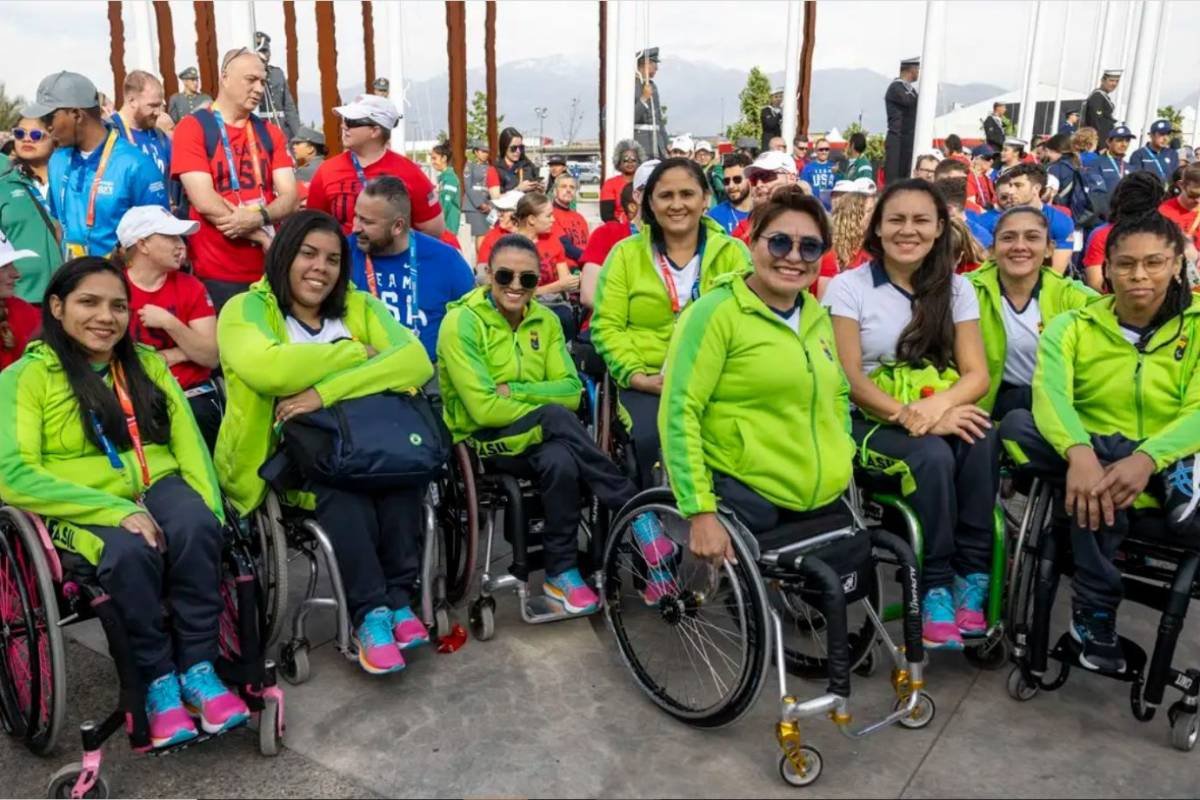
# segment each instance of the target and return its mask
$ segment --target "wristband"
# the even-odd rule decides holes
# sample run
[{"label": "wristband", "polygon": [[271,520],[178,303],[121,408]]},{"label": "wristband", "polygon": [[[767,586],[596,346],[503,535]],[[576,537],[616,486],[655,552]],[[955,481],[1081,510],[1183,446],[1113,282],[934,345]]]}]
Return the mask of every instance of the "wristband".
[{"label": "wristband", "polygon": [[271,221],[270,215],[265,205],[259,205],[258,208],[263,221],[263,225],[270,225]]}]

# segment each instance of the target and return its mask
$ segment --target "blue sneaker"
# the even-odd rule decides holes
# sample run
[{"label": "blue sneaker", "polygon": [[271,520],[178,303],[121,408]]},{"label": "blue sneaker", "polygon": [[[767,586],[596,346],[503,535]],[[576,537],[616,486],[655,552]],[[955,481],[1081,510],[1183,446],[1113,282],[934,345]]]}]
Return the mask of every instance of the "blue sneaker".
[{"label": "blue sneaker", "polygon": [[570,614],[584,614],[594,612],[599,607],[599,598],[589,585],[585,583],[576,567],[554,576],[548,576],[543,588],[545,596],[561,605]]},{"label": "blue sneaker", "polygon": [[382,606],[367,613],[363,621],[355,631],[353,639],[358,651],[358,658],[361,667],[370,674],[387,674],[404,669],[405,662],[395,640],[392,625],[392,611]]},{"label": "blue sneaker", "polygon": [[393,634],[398,647],[402,650],[426,644],[430,641],[428,629],[415,615],[409,606],[396,610],[392,610],[392,616]]},{"label": "blue sneaker", "polygon": [[650,567],[658,567],[664,560],[673,556],[677,549],[675,543],[665,536],[663,527],[657,515],[651,512],[646,512],[634,519],[632,523],[633,534],[643,558]]},{"label": "blue sneaker", "polygon": [[1071,637],[1082,646],[1079,660],[1082,666],[1087,669],[1119,674],[1126,671],[1126,662],[1122,646],[1115,629],[1116,618],[1113,612],[1105,610],[1077,609],[1073,610],[1073,618],[1070,630]]},{"label": "blue sneaker", "polygon": [[217,734],[249,721],[250,713],[244,701],[221,682],[211,662],[205,661],[193,665],[181,679],[182,694],[189,711],[200,719],[201,726],[206,733]]},{"label": "blue sneaker", "polygon": [[963,649],[963,642],[955,618],[955,606],[950,590],[944,586],[929,590],[926,594],[923,603],[923,618],[922,637],[925,646],[931,649],[950,649],[959,650]]},{"label": "blue sneaker", "polygon": [[149,730],[152,747],[159,748],[177,745],[198,737],[198,732],[191,717],[183,706],[178,678],[174,672],[170,672],[152,681],[146,691],[146,711],[149,723]]},{"label": "blue sneaker", "polygon": [[663,598],[678,595],[679,591],[678,585],[671,570],[667,568],[651,568],[642,594],[643,600],[646,605],[652,607],[658,606]]},{"label": "blue sneaker", "polygon": [[953,594],[955,609],[955,622],[962,636],[983,636],[986,632],[987,626],[984,611],[984,605],[991,580],[986,573],[972,573],[964,577],[956,576],[953,585]]}]

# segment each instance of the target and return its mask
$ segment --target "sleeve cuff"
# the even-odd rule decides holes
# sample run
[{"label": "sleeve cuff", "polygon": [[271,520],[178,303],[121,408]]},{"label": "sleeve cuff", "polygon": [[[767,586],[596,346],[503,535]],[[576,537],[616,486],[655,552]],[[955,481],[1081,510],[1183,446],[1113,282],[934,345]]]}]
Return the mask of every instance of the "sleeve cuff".
[{"label": "sleeve cuff", "polygon": [[687,518],[706,513],[715,513],[717,509],[716,495],[711,492],[703,492],[690,496],[677,498],[678,507],[682,515]]}]

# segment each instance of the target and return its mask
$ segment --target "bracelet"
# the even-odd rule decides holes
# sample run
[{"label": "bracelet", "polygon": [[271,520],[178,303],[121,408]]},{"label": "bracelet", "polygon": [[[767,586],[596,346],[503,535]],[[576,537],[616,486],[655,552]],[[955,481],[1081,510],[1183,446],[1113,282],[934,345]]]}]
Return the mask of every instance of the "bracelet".
[{"label": "bracelet", "polygon": [[259,205],[259,211],[262,217],[264,225],[270,225],[271,221],[271,218],[266,206],[264,205]]}]

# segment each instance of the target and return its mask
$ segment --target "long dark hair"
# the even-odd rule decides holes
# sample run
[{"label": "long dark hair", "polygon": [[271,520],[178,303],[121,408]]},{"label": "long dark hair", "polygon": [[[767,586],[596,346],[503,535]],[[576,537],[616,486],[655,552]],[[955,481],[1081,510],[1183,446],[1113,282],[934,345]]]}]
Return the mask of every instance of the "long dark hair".
[{"label": "long dark hair", "polygon": [[1181,258],[1185,252],[1186,240],[1178,225],[1155,210],[1136,217],[1124,217],[1110,230],[1105,249],[1106,262],[1110,262],[1121,241],[1128,236],[1145,233],[1159,237],[1170,245],[1176,258],[1180,260],[1180,268],[1169,285],[1163,302],[1151,321],[1148,330],[1153,331],[1172,318],[1183,313],[1190,305],[1193,300],[1186,273],[1186,261]]},{"label": "long dark hair", "polygon": [[348,241],[336,219],[327,213],[314,210],[303,210],[292,215],[281,224],[265,257],[264,271],[272,292],[285,316],[290,314],[294,300],[290,285],[290,270],[307,235],[314,231],[325,231],[338,236],[341,252],[341,266],[332,291],[321,304],[319,311],[322,319],[337,319],[345,315],[346,299],[352,263]]},{"label": "long dark hair", "polygon": [[661,226],[654,214],[651,201],[657,184],[668,169],[684,168],[705,194],[710,190],[702,167],[691,159],[682,157],[671,157],[663,160],[654,168],[647,180],[643,190],[641,208],[642,219],[650,231],[652,242],[661,250],[665,250],[665,241]]},{"label": "long dark hair", "polygon": [[894,196],[902,192],[919,192],[928,196],[934,204],[942,232],[920,266],[912,276],[913,294],[911,322],[901,332],[896,348],[897,360],[914,364],[929,362],[942,371],[953,363],[955,335],[952,310],[953,277],[958,262],[950,232],[949,215],[945,201],[932,184],[922,179],[906,179],[888,185],[875,207],[864,239],[864,248],[882,267],[884,263],[883,242],[878,232],[888,205]]},{"label": "long dark hair", "polygon": [[[498,147],[499,151],[495,162],[497,166],[502,166],[507,169],[505,159],[509,147],[513,139],[519,138],[523,139],[523,136],[519,130],[514,127],[507,127],[500,132],[498,139]],[[526,158],[524,150],[519,157],[513,162],[514,166]]]},{"label": "long dark hair", "polygon": [[[61,322],[51,311],[51,299],[56,298],[64,304],[85,278],[106,272],[118,280],[128,296],[128,290],[123,273],[106,259],[89,256],[67,261],[53,274],[43,297],[42,314],[42,339],[59,358],[73,393],[79,403],[85,436],[98,449],[105,449],[91,423],[92,413],[98,418],[105,435],[117,450],[126,450],[132,447],[126,419],[114,390],[105,383],[102,374],[93,369],[87,353],[79,343],[66,332]],[[170,441],[170,421],[166,396],[148,376],[139,359],[135,343],[127,329],[114,345],[113,358],[122,368],[141,437],[147,442],[164,444]]]}]

